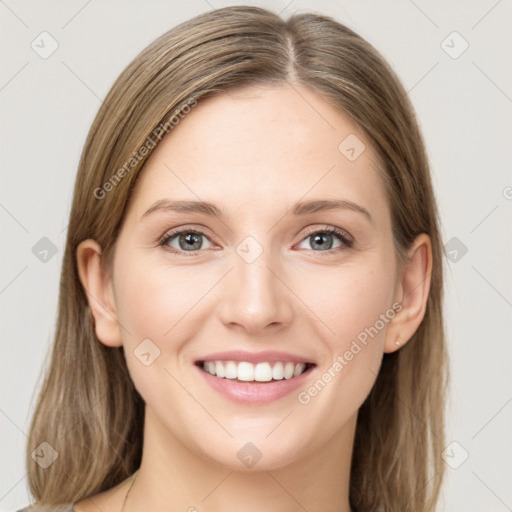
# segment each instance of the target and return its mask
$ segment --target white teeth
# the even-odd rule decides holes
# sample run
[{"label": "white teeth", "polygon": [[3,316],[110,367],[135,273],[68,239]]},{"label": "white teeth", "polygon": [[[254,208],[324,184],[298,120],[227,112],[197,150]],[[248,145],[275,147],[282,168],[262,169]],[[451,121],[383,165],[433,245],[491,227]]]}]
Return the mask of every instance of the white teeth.
[{"label": "white teeth", "polygon": [[305,365],[304,363],[300,363],[296,365],[294,369],[293,377],[296,377],[303,373],[303,372],[305,369]]},{"label": "white teeth", "polygon": [[262,382],[267,382],[272,380],[272,369],[269,363],[258,363],[255,368],[254,375],[254,380]]},{"label": "white teeth", "polygon": [[272,369],[272,376],[274,380],[282,380],[284,377],[284,372],[283,363],[279,362],[275,363]]},{"label": "white teeth", "polygon": [[233,361],[229,361],[225,366],[225,377],[229,379],[236,379],[237,377],[237,366]]},{"label": "white teeth", "polygon": [[208,361],[203,363],[203,370],[217,377],[249,382],[255,381],[260,382],[267,382],[274,380],[290,379],[301,375],[306,369],[306,363],[280,362],[273,363],[265,362],[254,364],[247,362],[223,361]]},{"label": "white teeth", "polygon": [[216,361],[215,364],[215,374],[219,377],[225,377],[225,371],[224,366],[221,361]]},{"label": "white teeth", "polygon": [[285,379],[289,379],[293,377],[295,367],[293,363],[289,362],[285,364],[284,371],[284,377]]},{"label": "white teeth", "polygon": [[254,365],[250,363],[246,362],[240,362],[238,365],[238,376],[237,374],[238,380],[245,381],[253,381],[254,379]]}]

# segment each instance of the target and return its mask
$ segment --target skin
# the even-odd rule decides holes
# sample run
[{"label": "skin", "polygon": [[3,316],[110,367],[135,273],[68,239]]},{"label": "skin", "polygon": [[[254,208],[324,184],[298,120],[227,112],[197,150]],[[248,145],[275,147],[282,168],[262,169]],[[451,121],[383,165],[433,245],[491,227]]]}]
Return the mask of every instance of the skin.
[{"label": "skin", "polygon": [[[124,346],[129,372],[146,405],[143,461],[123,510],[208,511],[350,511],[348,496],[351,457],[358,410],[372,388],[384,354],[400,349],[414,333],[423,319],[429,290],[432,259],[429,236],[421,234],[410,249],[406,266],[398,266],[393,244],[390,211],[383,182],[376,168],[377,156],[365,135],[344,115],[333,108],[318,94],[304,87],[249,87],[201,101],[154,150],[140,177],[117,242],[111,275],[101,270],[101,248],[93,239],[82,242],[77,251],[80,279],[88,295],[99,341],[110,347]],[[373,324],[397,301],[403,307],[308,404],[300,404],[296,391],[270,404],[250,405],[234,403],[209,387],[193,365],[200,356],[223,350],[240,349],[257,352],[271,348],[305,356],[317,365],[307,380],[310,386],[343,355],[360,332]],[[141,218],[154,202],[163,199],[210,201],[226,212],[223,221],[198,213],[158,211]],[[351,209],[322,211],[298,217],[287,213],[298,200],[343,198],[367,209],[374,221]],[[132,478],[115,487],[77,503],[77,512],[120,511]],[[191,229],[201,227],[206,231],[202,247],[187,253],[177,237],[167,243],[181,254],[171,252],[156,241],[172,228]],[[319,248],[305,229],[327,227],[344,229],[355,243],[349,248],[333,234],[331,255]],[[367,147],[355,161],[349,161],[337,148],[349,134],[355,134]],[[132,351],[147,337],[161,350],[152,364],[145,367]],[[263,251],[253,263],[246,262],[235,250],[248,235],[256,239]],[[247,442],[255,444],[263,456],[251,469],[244,467],[236,454]]]}]

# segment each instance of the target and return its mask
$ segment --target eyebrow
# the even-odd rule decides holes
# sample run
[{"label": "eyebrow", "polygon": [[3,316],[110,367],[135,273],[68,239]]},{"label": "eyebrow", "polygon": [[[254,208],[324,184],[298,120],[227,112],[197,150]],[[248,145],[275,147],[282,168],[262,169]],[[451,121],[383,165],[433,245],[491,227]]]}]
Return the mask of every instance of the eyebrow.
[{"label": "eyebrow", "polygon": [[[226,217],[225,213],[214,204],[209,202],[201,201],[179,200],[173,201],[166,199],[162,199],[157,201],[142,215],[141,220],[155,211],[171,211],[183,213],[197,213],[217,218],[221,220]],[[361,206],[353,202],[346,200],[339,199],[337,200],[314,200],[298,202],[293,205],[291,209],[291,214],[297,216],[302,216],[321,211],[344,210],[351,210],[362,214],[374,225],[374,220],[368,210]]]}]

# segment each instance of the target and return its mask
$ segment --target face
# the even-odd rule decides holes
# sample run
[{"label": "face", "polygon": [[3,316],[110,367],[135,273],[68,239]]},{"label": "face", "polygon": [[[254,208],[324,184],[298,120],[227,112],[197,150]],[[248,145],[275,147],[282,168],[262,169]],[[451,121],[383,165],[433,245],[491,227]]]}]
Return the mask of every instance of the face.
[{"label": "face", "polygon": [[[374,384],[390,332],[399,281],[389,211],[383,182],[376,168],[377,157],[368,139],[350,120],[309,89],[282,87],[243,89],[201,101],[155,149],[140,176],[118,239],[113,260],[112,286],[116,313],[131,377],[147,405],[148,416],[156,428],[198,454],[240,469],[250,441],[262,453],[259,468],[277,468],[333,444],[354,423],[358,410]],[[329,201],[339,201],[339,207],[321,208]],[[210,203],[210,207],[193,207],[192,202]]]}]

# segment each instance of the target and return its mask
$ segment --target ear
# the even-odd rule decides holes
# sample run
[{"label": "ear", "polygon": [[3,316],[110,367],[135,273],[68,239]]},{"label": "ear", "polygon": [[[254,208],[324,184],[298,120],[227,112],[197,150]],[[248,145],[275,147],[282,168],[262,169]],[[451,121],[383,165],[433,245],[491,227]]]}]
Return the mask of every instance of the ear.
[{"label": "ear", "polygon": [[94,319],[96,336],[101,343],[111,347],[115,347],[122,346],[122,340],[120,326],[117,317],[113,288],[110,276],[106,273],[101,264],[101,247],[95,240],[87,239],[80,243],[76,252],[79,277],[87,297],[89,305]]},{"label": "ear", "polygon": [[396,293],[397,301],[402,304],[402,308],[390,322],[385,343],[384,352],[389,353],[396,351],[409,341],[420,325],[424,317],[430,288],[432,267],[432,250],[430,237],[423,233],[417,237],[408,253],[407,260],[404,264],[397,285]]}]

